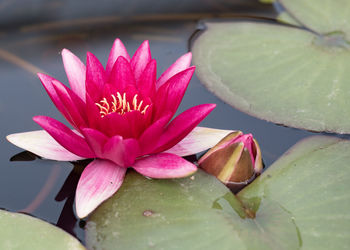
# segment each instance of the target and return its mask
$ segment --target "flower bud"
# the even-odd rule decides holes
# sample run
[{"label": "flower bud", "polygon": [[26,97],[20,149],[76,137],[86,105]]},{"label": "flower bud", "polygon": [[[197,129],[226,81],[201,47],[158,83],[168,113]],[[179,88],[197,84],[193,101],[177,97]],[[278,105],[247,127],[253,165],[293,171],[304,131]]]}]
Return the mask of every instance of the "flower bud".
[{"label": "flower bud", "polygon": [[226,185],[235,193],[254,180],[256,176],[262,172],[263,166],[260,148],[257,142],[251,134],[243,134],[240,130],[229,134],[225,137],[216,145],[200,158],[198,162],[199,166],[206,171],[206,172],[215,176]]}]

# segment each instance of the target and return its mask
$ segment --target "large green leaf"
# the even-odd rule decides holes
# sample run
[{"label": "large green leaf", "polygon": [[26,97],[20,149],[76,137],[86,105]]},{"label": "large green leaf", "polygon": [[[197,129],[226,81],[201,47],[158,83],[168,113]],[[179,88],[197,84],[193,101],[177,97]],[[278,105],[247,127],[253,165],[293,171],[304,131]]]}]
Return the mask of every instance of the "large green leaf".
[{"label": "large green leaf", "polygon": [[335,33],[328,36],[319,36],[304,29],[271,23],[253,22],[207,23],[207,29],[195,42],[192,50],[194,55],[194,63],[197,67],[197,74],[202,82],[213,92],[228,103],[241,110],[257,117],[280,124],[317,131],[329,131],[341,133],[350,133],[350,70],[350,45],[344,38],[342,33]]},{"label": "large green leaf", "polygon": [[282,208],[290,213],[298,229],[302,249],[349,249],[350,243],[350,151],[350,141],[320,136],[304,140],[296,145],[281,158],[270,167],[257,179],[250,185],[238,194],[238,198],[248,207],[253,208],[257,208],[260,202],[266,200],[275,202]]},{"label": "large green leaf", "polygon": [[62,230],[48,223],[24,214],[8,212],[0,209],[0,249],[13,250],[20,250],[24,249],[29,250],[65,250],[85,249],[78,240]]},{"label": "large green leaf", "polygon": [[336,31],[341,31],[347,34],[348,40],[350,37],[350,4],[349,0],[279,0],[280,3],[297,19],[307,27],[319,33],[324,34]]},{"label": "large green leaf", "polygon": [[150,180],[134,172],[129,172],[121,189],[110,199],[96,210],[88,221],[86,228],[86,242],[89,249],[237,249],[244,249],[248,247],[256,249],[296,249],[299,243],[296,228],[289,213],[274,203],[264,202],[262,211],[256,219],[243,218],[247,216],[239,202],[229,190],[214,178],[199,170],[193,177],[179,180]]},{"label": "large green leaf", "polygon": [[286,11],[281,11],[283,12],[280,12],[276,18],[278,22],[279,21],[281,23],[287,24],[295,26],[300,26],[301,28],[301,25],[299,21],[297,20]]},{"label": "large green leaf", "polygon": [[313,137],[298,144],[238,195],[239,200],[214,178],[200,171],[192,177],[179,180],[150,180],[134,172],[129,172],[121,189],[110,199],[96,210],[90,218],[86,226],[87,246],[92,249],[288,249],[347,249],[350,244],[350,195],[348,191],[350,187],[350,142],[330,137]]}]

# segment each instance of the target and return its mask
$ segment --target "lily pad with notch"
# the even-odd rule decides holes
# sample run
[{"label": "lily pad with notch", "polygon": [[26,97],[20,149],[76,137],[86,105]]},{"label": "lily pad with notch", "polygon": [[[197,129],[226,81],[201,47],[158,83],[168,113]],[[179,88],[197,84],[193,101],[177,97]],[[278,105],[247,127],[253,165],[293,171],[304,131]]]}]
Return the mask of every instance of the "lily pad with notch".
[{"label": "lily pad with notch", "polygon": [[280,2],[288,11],[279,17],[289,23],[299,23],[305,27],[281,24],[277,22],[261,21],[250,19],[246,21],[206,22],[207,29],[195,40],[192,49],[198,77],[212,92],[234,107],[253,116],[279,124],[315,131],[323,131],[341,133],[350,133],[350,87],[349,83],[350,72],[350,38],[350,6],[346,0],[334,1],[327,0],[313,1],[298,1],[284,0]]},{"label": "lily pad with notch", "polygon": [[248,208],[253,210],[259,207],[260,202],[266,199],[276,202],[283,210],[288,212],[295,223],[299,236],[301,249],[347,249],[350,245],[350,218],[349,214],[350,204],[350,195],[348,191],[350,187],[350,141],[332,137],[320,136],[315,136],[303,140],[295,145],[270,167],[257,179],[243,190],[237,196],[239,200]]}]

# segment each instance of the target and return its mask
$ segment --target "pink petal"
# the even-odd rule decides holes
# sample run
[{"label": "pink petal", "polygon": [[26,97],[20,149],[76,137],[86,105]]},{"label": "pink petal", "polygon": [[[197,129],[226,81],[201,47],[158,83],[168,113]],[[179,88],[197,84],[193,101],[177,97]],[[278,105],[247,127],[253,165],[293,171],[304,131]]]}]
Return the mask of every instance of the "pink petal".
[{"label": "pink petal", "polygon": [[144,115],[145,129],[149,127],[154,121],[155,121],[157,120],[152,118],[154,118],[153,109],[154,105],[151,103],[149,107],[147,109],[145,114]]},{"label": "pink petal", "polygon": [[36,122],[45,130],[62,146],[72,153],[85,158],[94,158],[95,156],[86,142],[82,137],[78,135],[66,126],[60,122],[52,118],[43,116],[36,116],[32,118]]},{"label": "pink petal", "polygon": [[142,154],[143,155],[151,153],[155,146],[159,138],[162,134],[164,131],[165,126],[167,125],[170,120],[172,116],[172,114],[167,114],[155,122],[145,130],[139,139],[139,142]]},{"label": "pink petal", "polygon": [[173,64],[161,75],[157,81],[156,86],[157,84],[157,89],[161,86],[173,76],[178,73],[186,69],[190,66],[192,57],[192,53],[190,52],[187,53],[176,60],[174,64]]},{"label": "pink petal", "polygon": [[135,86],[135,80],[130,64],[124,57],[120,56],[115,63],[111,72],[109,80],[109,83],[115,86],[122,95],[125,90],[126,86],[130,84]]},{"label": "pink petal", "polygon": [[129,123],[128,119],[123,115],[121,115],[118,113],[112,113],[108,115],[104,117],[103,116],[101,123],[103,127],[101,131],[103,131],[110,137],[114,136],[115,135],[120,135],[124,137],[125,138],[131,137],[132,135],[132,131],[130,130]]},{"label": "pink petal", "polygon": [[87,92],[86,99],[86,112],[89,126],[88,127],[100,130],[103,128],[103,124],[102,119],[99,108],[97,107],[96,102],[92,99],[88,93]]},{"label": "pink petal", "polygon": [[120,166],[124,166],[124,155],[125,153],[123,145],[123,138],[120,136],[116,135],[111,138],[109,138],[108,143],[107,142],[105,146],[104,144],[103,152],[104,158],[109,160]]},{"label": "pink petal", "polygon": [[85,102],[85,93],[86,89],[85,86],[86,68],[85,66],[78,57],[76,57],[73,53],[66,49],[63,49],[62,52],[63,63],[67,76],[69,82],[72,90]]},{"label": "pink petal", "polygon": [[139,144],[137,140],[133,138],[128,138],[130,139],[125,139],[123,140],[124,148],[124,162],[125,166],[129,167],[130,166],[133,164],[134,164],[136,158],[140,156],[140,149]]},{"label": "pink petal", "polygon": [[109,161],[105,160],[96,159],[87,166],[84,170],[80,178],[77,187],[75,204],[76,202],[76,211],[79,218],[83,218],[90,214],[90,213],[104,201],[110,197],[119,189],[123,182],[126,170],[126,168],[121,167]]},{"label": "pink petal", "polygon": [[156,102],[155,106],[158,108],[156,112],[156,117],[160,117],[165,112],[170,111],[174,114],[179,106],[187,88],[195,69],[195,67],[191,67],[183,71],[182,71],[171,78],[159,89],[157,93]]},{"label": "pink petal", "polygon": [[64,85],[58,81],[53,79],[52,84],[62,103],[64,106],[70,121],[72,122],[74,127],[79,130],[80,126],[86,127],[87,125],[87,119],[85,111],[85,103],[72,91]]},{"label": "pink petal", "polygon": [[117,86],[112,85],[111,83],[107,81],[108,82],[104,84],[103,91],[103,96],[108,97],[109,97],[113,94],[114,96],[118,90],[116,87]]},{"label": "pink petal", "polygon": [[136,171],[143,175],[148,177],[160,179],[171,178],[180,178],[188,176],[194,173],[198,168],[193,164],[176,155],[171,154],[167,153],[161,153],[159,154],[153,155],[146,157],[140,159],[136,161],[133,167]]},{"label": "pink petal", "polygon": [[128,84],[125,89],[125,93],[127,93],[127,98],[133,99],[133,97],[137,94],[139,94],[135,84]]},{"label": "pink petal", "polygon": [[160,138],[158,142],[157,147],[154,152],[161,152],[167,150],[175,145],[179,142],[197,126],[215,107],[215,104],[203,104],[191,108],[185,111],[179,115],[169,124],[164,133]]},{"label": "pink petal", "polygon": [[130,62],[134,73],[136,82],[139,82],[140,76],[141,78],[142,73],[151,59],[151,53],[149,45],[149,43],[147,40],[142,43],[133,56]]},{"label": "pink petal", "polygon": [[67,150],[59,144],[44,130],[34,131],[21,133],[11,134],[6,137],[8,141],[21,148],[47,159],[61,161],[75,161],[85,159],[72,153]]},{"label": "pink petal", "polygon": [[48,94],[52,101],[56,107],[71,125],[75,127],[74,122],[71,117],[68,111],[65,106],[62,102],[54,87],[52,83],[54,80],[58,82],[57,80],[50,76],[44,74],[38,73],[38,76]]},{"label": "pink petal", "polygon": [[140,151],[138,142],[137,140],[132,138],[126,139],[124,139],[120,136],[115,136],[111,138],[110,138],[104,147],[103,158],[108,159],[112,161],[121,166],[128,167],[132,165],[137,157],[140,155]]},{"label": "pink petal", "polygon": [[93,100],[97,102],[101,100],[102,98],[101,94],[103,93],[103,87],[106,81],[105,71],[102,64],[100,62],[97,58],[96,56],[89,52],[87,53],[86,72],[86,90],[88,93],[93,99]]},{"label": "pink petal", "polygon": [[114,42],[111,50],[109,55],[106,67],[106,73],[108,77],[109,75],[112,70],[114,64],[118,58],[119,57],[121,56],[125,58],[128,62],[130,61],[130,57],[128,53],[120,39],[117,38]]},{"label": "pink petal", "polygon": [[131,135],[131,137],[135,138],[139,138],[141,134],[142,134],[146,127],[145,116],[138,111],[132,111],[128,112],[123,115],[128,121],[129,125],[128,124],[128,129]]},{"label": "pink petal", "polygon": [[143,72],[138,83],[137,82],[137,87],[143,97],[149,97],[153,99],[155,92],[155,84],[157,73],[157,64],[155,59],[152,59],[148,64],[144,71]]},{"label": "pink petal", "polygon": [[174,146],[165,152],[175,154],[179,156],[185,156],[195,154],[201,152],[205,150],[213,147],[223,138],[233,130],[225,130],[217,129],[202,127],[196,127],[183,139],[178,143]]},{"label": "pink petal", "polygon": [[81,131],[87,142],[90,147],[95,154],[96,156],[101,158],[103,154],[103,148],[104,144],[108,141],[108,137],[106,136],[102,133],[101,132],[91,128],[82,128]]}]

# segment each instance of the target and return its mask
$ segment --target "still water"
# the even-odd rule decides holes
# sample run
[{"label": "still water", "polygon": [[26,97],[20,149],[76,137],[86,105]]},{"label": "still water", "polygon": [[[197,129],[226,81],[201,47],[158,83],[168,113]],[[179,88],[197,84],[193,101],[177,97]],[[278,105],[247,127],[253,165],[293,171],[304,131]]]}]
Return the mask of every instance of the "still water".
[{"label": "still water", "polygon": [[[254,15],[273,17],[275,13],[271,6],[260,4],[255,0],[229,1],[189,0],[166,1],[142,0],[118,1],[100,1],[98,6],[95,1],[49,1],[37,0],[23,1],[7,0],[0,3],[0,112],[1,116],[0,143],[0,207],[12,211],[22,211],[58,225],[84,241],[84,221],[80,221],[74,216],[72,204],[75,186],[79,177],[79,166],[73,171],[73,164],[66,162],[57,162],[38,159],[29,162],[30,155],[15,157],[16,161],[10,161],[11,157],[22,151],[5,140],[7,134],[41,129],[31,120],[34,115],[46,115],[64,121],[47,95],[36,75],[37,72],[47,73],[67,84],[60,53],[63,48],[68,48],[85,62],[86,50],[94,53],[102,62],[106,62],[109,51],[115,38],[118,37],[123,41],[131,55],[143,40],[149,39],[153,57],[157,59],[159,75],[180,56],[190,50],[193,35],[198,28],[198,20],[210,18],[230,18],[242,15]],[[253,134],[261,146],[264,161],[267,167],[297,141],[313,133],[284,127],[253,118],[232,108],[206,90],[194,75],[178,112],[202,103],[217,103],[217,108],[200,125],[223,129],[234,129]]]}]

